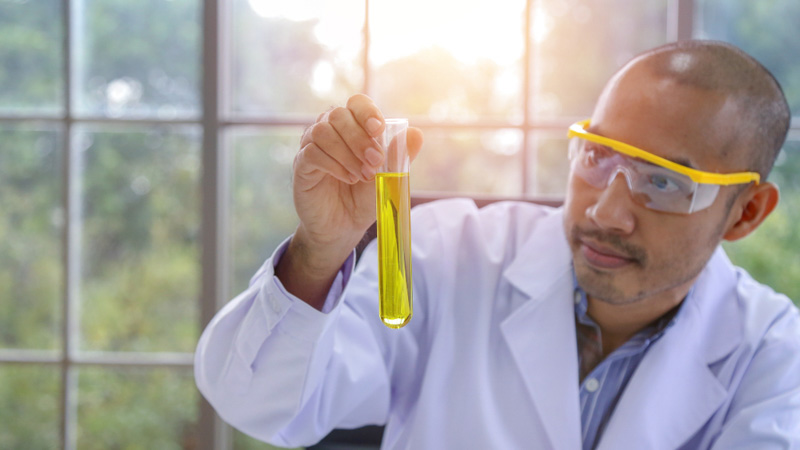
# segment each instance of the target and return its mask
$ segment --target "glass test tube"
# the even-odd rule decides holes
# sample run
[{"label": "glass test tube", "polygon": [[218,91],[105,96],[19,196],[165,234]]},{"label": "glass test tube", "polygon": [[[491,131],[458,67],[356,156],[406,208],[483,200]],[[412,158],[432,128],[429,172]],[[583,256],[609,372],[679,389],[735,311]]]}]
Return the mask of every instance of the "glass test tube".
[{"label": "glass test tube", "polygon": [[380,142],[385,158],[384,163],[378,170],[376,176],[377,227],[380,301],[379,314],[384,324],[390,328],[401,328],[409,322],[412,314],[412,288],[409,174],[410,163],[406,145],[407,119],[386,119],[384,132]]}]

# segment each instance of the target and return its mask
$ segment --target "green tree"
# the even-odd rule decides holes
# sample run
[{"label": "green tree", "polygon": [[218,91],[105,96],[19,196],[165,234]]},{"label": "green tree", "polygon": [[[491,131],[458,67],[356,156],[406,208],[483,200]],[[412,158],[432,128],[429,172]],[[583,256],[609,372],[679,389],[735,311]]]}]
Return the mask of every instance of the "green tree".
[{"label": "green tree", "polygon": [[[796,24],[800,21],[800,3],[792,0],[773,0],[761,2],[706,0],[702,4],[701,14],[704,36],[733,43],[751,54],[769,69],[781,84],[795,116],[800,109],[800,63],[797,59],[785,56],[800,54],[800,42],[797,38]],[[777,209],[753,235],[735,243],[728,243],[725,247],[734,263],[746,269],[757,279],[786,294],[800,305],[800,255],[796,250],[800,245],[800,230],[796,225],[800,220],[800,142],[790,140],[784,147],[768,180],[777,183],[781,190],[781,200]]]},{"label": "green tree", "polygon": [[62,25],[62,3],[58,0],[41,0],[34,2],[7,0],[0,2],[0,78],[0,112],[29,112],[56,113],[62,110],[63,94],[61,89],[63,60],[62,49],[63,30]]},{"label": "green tree", "polygon": [[57,349],[58,343],[61,292],[63,288],[61,268],[61,237],[63,218],[61,204],[61,159],[57,144],[60,136],[52,130],[43,130],[22,126],[8,126],[0,124],[0,215],[0,307],[0,348]]}]

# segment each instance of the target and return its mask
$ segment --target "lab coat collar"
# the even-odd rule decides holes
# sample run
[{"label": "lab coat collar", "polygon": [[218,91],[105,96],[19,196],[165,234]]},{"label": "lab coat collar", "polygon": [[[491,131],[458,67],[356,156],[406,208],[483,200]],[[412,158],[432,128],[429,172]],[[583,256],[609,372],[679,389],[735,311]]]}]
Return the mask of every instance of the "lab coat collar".
[{"label": "lab coat collar", "polygon": [[684,304],[679,319],[649,350],[630,380],[601,438],[598,449],[634,448],[669,449],[678,448],[698,432],[729,395],[726,388],[709,368],[711,364],[729,355],[742,341],[742,322],[735,296],[736,273],[721,248],[716,251],[696,282],[693,291]]},{"label": "lab coat collar", "polygon": [[[735,299],[736,273],[720,247],[714,254],[695,284],[680,319],[651,347],[629,382],[599,443],[599,449],[633,448],[676,448],[691,438],[720,406],[729,394],[708,366],[730,354],[742,339],[741,318]],[[502,333],[520,371],[546,431],[552,448],[582,448],[576,339],[575,335],[571,255],[564,231],[562,210],[555,210],[542,220],[504,273],[505,278],[516,288],[524,299],[501,324]],[[547,336],[552,345],[542,345],[542,336]]]},{"label": "lab coat collar", "polygon": [[[578,383],[577,351],[572,294],[574,290],[570,254],[564,235],[562,223],[562,213],[558,210],[543,218],[531,234],[532,238],[522,245],[515,259],[504,272],[504,276],[518,291],[517,295],[522,297],[521,303],[501,324],[501,330],[538,413],[538,418],[546,431],[549,442],[548,448],[581,449],[581,436]],[[543,335],[553,344],[543,345]]]}]

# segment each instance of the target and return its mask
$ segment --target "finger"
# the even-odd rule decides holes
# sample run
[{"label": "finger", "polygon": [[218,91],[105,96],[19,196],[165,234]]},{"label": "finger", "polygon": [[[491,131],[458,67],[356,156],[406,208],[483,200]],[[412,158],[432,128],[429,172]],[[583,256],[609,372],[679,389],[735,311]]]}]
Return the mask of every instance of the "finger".
[{"label": "finger", "polygon": [[315,122],[305,128],[301,136],[300,148],[302,148],[309,144],[312,140],[311,135],[311,131],[314,126],[315,125],[327,119],[327,115],[333,108],[332,106],[329,110],[319,114],[316,119]]},{"label": "finger", "polygon": [[349,184],[353,184],[358,182],[360,179],[351,173],[334,159],[320,148],[316,144],[312,142],[301,149],[295,159],[295,168],[299,174],[307,177],[313,174],[314,171],[319,171],[324,174],[330,175],[342,182]]},{"label": "finger", "polygon": [[379,137],[383,131],[384,125],[384,118],[382,113],[374,103],[370,97],[362,94],[356,94],[349,98],[346,105],[347,109],[351,111],[358,124],[372,137]]},{"label": "finger", "polygon": [[[400,157],[397,154],[398,149],[397,145],[401,138],[401,136],[405,136],[405,148],[401,148],[402,153],[408,156],[410,163],[416,158],[422,147],[423,139],[422,131],[420,129],[413,127],[409,127],[405,133],[399,133],[392,138],[388,146],[388,153],[391,158]],[[395,163],[399,163],[398,159]],[[389,163],[390,166],[394,164]]]},{"label": "finger", "polygon": [[417,128],[413,127],[409,127],[407,131],[406,141],[407,143],[407,148],[410,160],[413,161],[417,156],[422,148],[423,142],[423,134],[421,130]]},{"label": "finger", "polygon": [[339,164],[356,177],[365,180],[369,179],[369,174],[363,173],[363,162],[356,156],[331,123],[327,122],[321,122],[314,125],[310,133],[312,143],[318,148],[332,158]]},{"label": "finger", "polygon": [[368,134],[358,122],[353,112],[348,108],[339,107],[332,110],[328,115],[327,120],[333,127],[350,150],[354,156],[361,161],[362,167],[362,172],[368,178],[383,161],[383,155],[381,151],[380,146],[376,140]]}]

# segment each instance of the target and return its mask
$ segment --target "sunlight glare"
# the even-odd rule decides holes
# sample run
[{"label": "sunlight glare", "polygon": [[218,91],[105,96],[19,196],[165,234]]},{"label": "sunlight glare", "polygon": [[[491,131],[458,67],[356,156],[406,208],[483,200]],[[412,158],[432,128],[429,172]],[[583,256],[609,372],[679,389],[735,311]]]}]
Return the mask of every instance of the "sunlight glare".
[{"label": "sunlight glare", "polygon": [[425,49],[435,47],[443,48],[462,62],[471,63],[483,59],[488,59],[502,65],[513,64],[522,57],[525,0],[502,0],[491,2],[480,0],[407,0],[403,2],[391,2],[377,1],[370,4],[372,39],[371,58],[378,64],[413,54]]},{"label": "sunlight glare", "polygon": [[334,69],[330,63],[326,61],[320,61],[315,65],[312,76],[311,87],[317,94],[324,94],[330,92],[333,87],[335,74]]},{"label": "sunlight glare", "polygon": [[268,19],[284,19],[297,22],[306,21],[316,21],[314,32],[318,42],[331,49],[335,49],[341,58],[348,59],[356,56],[361,47],[362,30],[364,21],[364,0],[338,0],[334,1],[326,0],[248,0],[249,5],[253,12],[259,16]]}]

